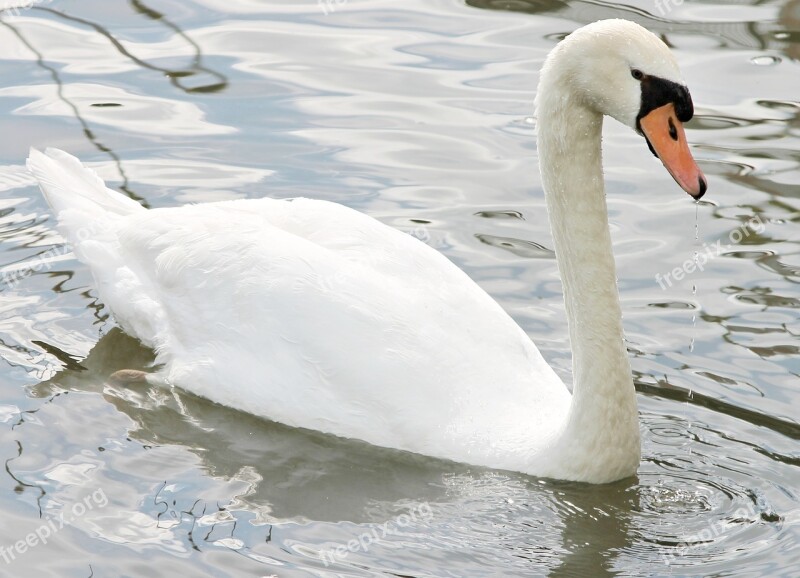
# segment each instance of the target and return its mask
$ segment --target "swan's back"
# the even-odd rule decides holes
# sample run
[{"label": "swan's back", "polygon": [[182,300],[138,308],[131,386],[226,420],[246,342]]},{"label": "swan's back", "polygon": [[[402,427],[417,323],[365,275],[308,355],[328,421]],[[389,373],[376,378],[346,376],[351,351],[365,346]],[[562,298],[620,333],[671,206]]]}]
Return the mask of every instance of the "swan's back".
[{"label": "swan's back", "polygon": [[[535,453],[555,432],[568,410],[569,394],[526,335],[496,302],[442,255],[416,239],[344,206],[316,200],[239,200],[148,211],[85,174],[83,179],[68,178],[78,161],[65,153],[48,151],[47,156],[33,151],[29,163],[59,219],[59,227],[94,274],[102,298],[123,328],[157,351],[163,379],[214,401],[293,426],[319,430],[379,445],[498,467],[519,467],[505,460],[523,447]],[[87,234],[90,222],[104,223],[96,233]]]}]

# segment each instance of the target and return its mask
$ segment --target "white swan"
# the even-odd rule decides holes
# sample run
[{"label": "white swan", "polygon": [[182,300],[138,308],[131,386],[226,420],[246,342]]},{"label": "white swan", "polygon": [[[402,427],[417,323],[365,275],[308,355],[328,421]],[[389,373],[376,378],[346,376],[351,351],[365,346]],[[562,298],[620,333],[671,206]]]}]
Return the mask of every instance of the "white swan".
[{"label": "white swan", "polygon": [[640,456],[637,404],[624,342],[604,193],[600,145],[604,113],[641,132],[679,184],[697,199],[707,187],[689,152],[681,123],[692,117],[692,102],[666,44],[638,25],[611,19],[580,28],[555,47],[543,66],[537,99],[539,159],[563,286],[573,351],[574,391],[570,394],[527,336],[500,306],[450,261],[421,242],[342,205],[316,200],[243,200],[150,210],[111,190],[75,158],[59,150],[31,151],[28,163],[77,257],[91,268],[100,296],[123,328],[157,352],[159,382],[179,386],[214,401],[283,423],[438,457],[546,477],[601,483],[636,474]]}]

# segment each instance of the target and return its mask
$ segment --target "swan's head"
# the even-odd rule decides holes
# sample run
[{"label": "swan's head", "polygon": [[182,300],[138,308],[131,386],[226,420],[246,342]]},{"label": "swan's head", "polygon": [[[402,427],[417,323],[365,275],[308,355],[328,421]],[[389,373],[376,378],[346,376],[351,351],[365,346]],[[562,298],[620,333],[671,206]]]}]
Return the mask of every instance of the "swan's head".
[{"label": "swan's head", "polygon": [[707,181],[692,157],[682,125],[693,117],[693,105],[690,94],[684,83],[674,57],[664,42],[652,33],[635,23],[623,20],[603,20],[583,27],[568,36],[549,56],[542,73],[554,79],[576,97],[582,105],[614,118],[643,135],[650,149],[661,161],[679,185],[696,200],[702,197],[707,188]]}]

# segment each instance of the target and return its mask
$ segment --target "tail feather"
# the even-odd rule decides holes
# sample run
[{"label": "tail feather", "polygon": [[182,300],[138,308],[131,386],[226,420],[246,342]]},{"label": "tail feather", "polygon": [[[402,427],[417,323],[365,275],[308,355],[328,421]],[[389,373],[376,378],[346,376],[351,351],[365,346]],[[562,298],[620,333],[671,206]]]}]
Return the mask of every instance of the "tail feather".
[{"label": "tail feather", "polygon": [[31,148],[27,163],[28,170],[35,176],[48,203],[57,217],[61,220],[61,212],[71,209],[76,209],[90,217],[108,217],[112,215],[123,216],[147,209],[133,200],[106,187],[103,181],[91,170],[82,165],[77,158],[59,149],[48,148],[43,152]]},{"label": "tail feather", "polygon": [[147,279],[147,272],[141,272],[125,258],[119,236],[129,218],[147,210],[143,206],[123,195],[109,189],[95,173],[82,165],[78,159],[58,149],[48,148],[44,153],[32,148],[27,163],[28,170],[35,176],[46,199],[58,219],[58,228],[64,238],[71,244],[77,258],[89,267],[100,297],[126,332],[138,337],[146,344],[156,348],[161,347],[169,332],[162,306]]}]

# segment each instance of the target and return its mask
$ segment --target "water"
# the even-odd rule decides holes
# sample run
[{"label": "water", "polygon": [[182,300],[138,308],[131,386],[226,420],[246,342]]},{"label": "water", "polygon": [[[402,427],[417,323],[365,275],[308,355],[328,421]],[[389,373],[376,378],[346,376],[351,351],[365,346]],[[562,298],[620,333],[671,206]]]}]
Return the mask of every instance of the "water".
[{"label": "water", "polygon": [[[674,576],[793,576],[800,562],[799,491],[800,259],[798,226],[800,182],[800,3],[767,3],[492,1],[182,1],[28,1],[2,15],[0,75],[0,263],[2,270],[0,451],[6,466],[0,493],[0,575],[7,576]],[[637,478],[599,487],[561,483],[433,460],[260,421],[178,391],[111,387],[104,380],[115,369],[146,367],[153,355],[118,330],[97,298],[88,271],[62,246],[47,207],[22,166],[29,146],[60,146],[84,159],[112,184],[152,207],[242,197],[306,195],[343,202],[421,238],[462,266],[516,318],[566,381],[570,382],[567,330],[536,164],[532,103],[541,61],[557,40],[581,24],[607,17],[631,18],[663,36],[675,50],[697,106],[687,134],[711,185],[707,197],[695,207],[632,132],[609,121],[605,131],[607,187],[627,339],[640,405],[644,454]],[[676,276],[687,261],[694,271]]]}]

